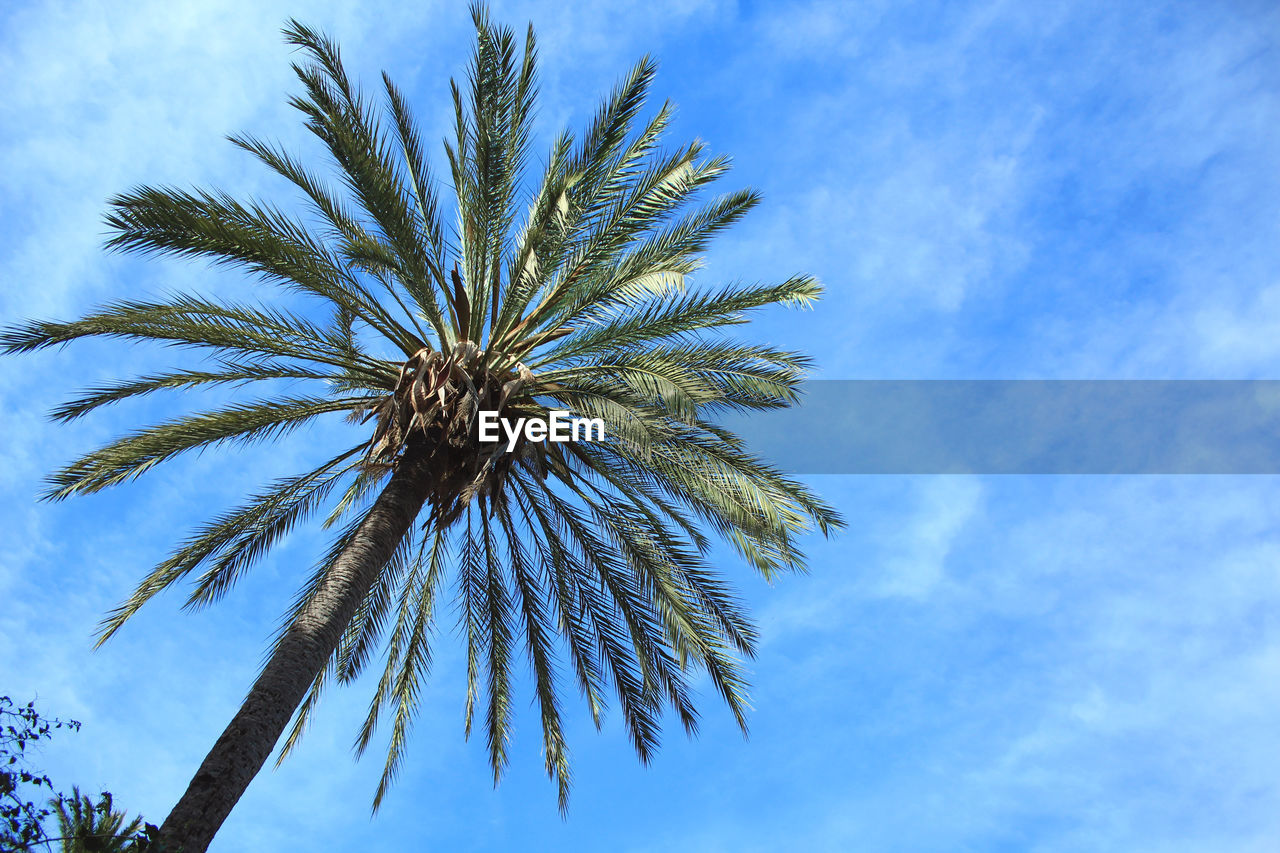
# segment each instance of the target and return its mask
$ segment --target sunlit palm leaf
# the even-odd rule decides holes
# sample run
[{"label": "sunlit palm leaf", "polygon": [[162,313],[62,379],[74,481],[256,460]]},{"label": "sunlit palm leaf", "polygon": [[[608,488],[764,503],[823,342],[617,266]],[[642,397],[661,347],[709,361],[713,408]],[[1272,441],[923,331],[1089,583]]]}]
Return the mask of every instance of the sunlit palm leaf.
[{"label": "sunlit palm leaf", "polygon": [[[156,593],[191,578],[190,607],[216,601],[299,522],[319,511],[338,534],[285,615],[285,628],[311,605],[384,484],[419,441],[429,446],[427,507],[352,608],[354,614],[310,683],[279,757],[294,749],[327,685],[352,681],[380,654],[381,671],[355,745],[362,753],[389,718],[388,750],[374,808],[400,769],[445,595],[454,595],[466,647],[465,729],[482,726],[495,781],[508,762],[520,662],[527,663],[541,725],[545,767],[566,807],[570,778],[563,686],[574,681],[598,727],[613,697],[640,760],[652,759],[667,710],[692,734],[699,725],[691,679],[701,670],[745,732],[748,699],[742,659],[754,653],[759,635],[708,555],[716,533],[765,576],[804,566],[799,541],[808,531],[830,532],[841,524],[836,513],[801,484],[757,458],[714,420],[720,412],[789,406],[811,363],[804,355],[737,339],[728,333],[760,308],[813,305],[822,287],[808,275],[777,283],[703,286],[695,278],[704,249],[760,201],[749,189],[706,200],[702,192],[729,170],[726,158],[705,156],[701,144],[661,149],[673,112],[668,104],[642,119],[656,64],[643,58],[602,103],[581,138],[562,132],[532,176],[537,49],[531,29],[522,40],[474,6],[476,45],[464,83],[452,87],[456,129],[444,152],[456,204],[445,209],[407,98],[384,74],[380,99],[367,98],[345,72],[336,43],[295,21],[284,32],[304,57],[294,68],[303,92],[290,100],[323,147],[330,171],[303,162],[275,144],[240,135],[231,140],[296,188],[303,212],[210,191],[141,187],[111,200],[109,245],[125,252],[193,257],[246,270],[264,283],[260,300],[236,304],[190,295],[114,303],[72,322],[33,322],[3,330],[0,341],[9,353],[34,350],[93,336],[158,342],[207,354],[205,363],[95,387],[52,413],[66,422],[117,402],[169,390],[222,386],[258,388],[261,398],[171,420],[113,441],[52,475],[48,497],[59,499],[124,482],[192,449],[278,440],[310,420],[339,413],[364,426],[358,444],[303,475],[285,479],[195,531],[101,626],[104,641]],[[568,445],[519,443],[511,455],[478,443],[474,418],[483,407],[531,417],[559,408],[605,422],[604,442]],[[304,393],[281,395],[280,383],[301,384]]]}]

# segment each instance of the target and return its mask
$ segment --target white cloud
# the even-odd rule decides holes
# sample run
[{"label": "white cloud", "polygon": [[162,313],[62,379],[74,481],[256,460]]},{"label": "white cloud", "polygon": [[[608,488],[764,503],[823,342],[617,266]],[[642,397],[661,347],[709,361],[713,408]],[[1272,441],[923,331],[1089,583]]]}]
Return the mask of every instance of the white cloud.
[{"label": "white cloud", "polygon": [[928,479],[922,488],[918,506],[913,517],[896,527],[882,552],[885,575],[876,588],[881,595],[920,599],[927,596],[947,581],[946,563],[955,542],[980,509],[982,489],[977,479],[969,477],[941,477]]},{"label": "white cloud", "polygon": [[[364,691],[337,692],[291,766],[257,780],[221,842],[226,847],[416,842],[444,827],[478,847],[531,838],[669,834],[661,849],[778,849],[953,849],[999,843],[1026,849],[1257,849],[1274,836],[1277,653],[1272,615],[1280,602],[1273,488],[1267,481],[1178,478],[1076,480],[829,478],[819,488],[847,511],[853,529],[813,548],[813,574],[758,595],[765,645],[757,662],[753,742],[707,735],[688,761],[632,772],[620,733],[597,738],[573,710],[586,803],[562,829],[541,779],[534,725],[521,729],[516,785],[491,794],[479,745],[459,743],[457,670],[443,657],[402,788],[372,831],[361,814],[379,758],[352,770],[346,746]],[[983,3],[910,29],[891,5],[804,4],[749,25],[727,3],[660,2],[497,7],[495,17],[518,25],[533,17],[547,58],[543,126],[579,120],[628,63],[651,46],[696,70],[663,90],[716,104],[687,122],[723,137],[767,202],[714,263],[743,277],[810,269],[828,282],[830,299],[795,327],[835,374],[926,375],[970,369],[1090,376],[1270,371],[1277,323],[1273,180],[1255,167],[1275,161],[1273,64],[1257,50],[1260,27],[1227,26],[1216,13],[1161,29],[1155,12]],[[8,12],[0,63],[4,214],[0,261],[5,316],[72,314],[100,299],[197,284],[244,292],[249,284],[180,264],[143,265],[100,254],[103,199],[136,182],[208,183],[244,192],[278,189],[220,137],[244,129],[299,139],[283,95],[292,88],[277,27],[288,13],[329,28],[367,82],[382,65],[421,96],[423,118],[439,136],[445,76],[458,72],[469,41],[462,9],[408,4],[275,6],[147,3],[107,10],[54,4]],[[37,418],[70,388],[157,363],[155,353],[91,347],[4,362],[0,488],[11,540],[0,557],[0,646],[9,692],[39,692],[48,711],[86,719],[84,732],[47,752],[55,778],[110,787],[127,807],[161,817],[247,686],[278,611],[324,537],[299,534],[220,609],[188,615],[168,596],[102,652],[88,652],[90,626],[197,516],[290,466],[309,451],[187,460],[106,498],[32,508],[41,470],[134,423],[140,409],[53,431]],[[758,778],[769,783],[771,810],[732,802]],[[655,802],[671,806],[667,828],[646,818]]]},{"label": "white cloud", "polygon": [[1272,283],[1255,292],[1243,295],[1243,303],[1237,307],[1224,304],[1221,295],[1216,301],[1199,308],[1191,317],[1192,334],[1188,336],[1197,346],[1199,361],[1207,367],[1236,375],[1236,371],[1248,371],[1280,362],[1280,284]]}]

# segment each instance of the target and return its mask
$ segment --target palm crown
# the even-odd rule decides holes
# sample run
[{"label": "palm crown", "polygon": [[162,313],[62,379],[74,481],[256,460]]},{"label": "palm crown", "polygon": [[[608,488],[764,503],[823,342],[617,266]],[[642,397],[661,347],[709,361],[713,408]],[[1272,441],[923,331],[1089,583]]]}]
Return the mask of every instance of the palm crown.
[{"label": "palm crown", "polygon": [[[537,53],[531,28],[520,53],[515,35],[474,7],[477,38],[465,89],[452,85],[457,133],[445,144],[457,222],[449,229],[408,103],[386,75],[380,104],[349,81],[335,43],[295,21],[284,32],[307,58],[293,67],[305,93],[291,99],[336,165],[337,187],[273,144],[240,135],[231,140],[298,187],[310,211],[307,217],[213,192],[141,187],[110,201],[110,246],[132,252],[195,256],[242,268],[324,305],[323,318],[294,304],[246,304],[190,295],[110,304],[74,322],[34,322],[5,331],[8,351],[32,350],[92,335],[163,341],[207,352],[203,365],[97,388],[53,412],[63,422],[114,402],[164,389],[295,380],[308,394],[264,397],[150,426],[89,454],[52,475],[49,498],[89,493],[129,479],[178,454],[210,445],[276,439],[314,418],[337,412],[368,425],[365,439],[295,477],[280,481],[198,529],[102,622],[101,642],[158,592],[192,575],[191,606],[213,602],[300,520],[320,511],[341,531],[286,618],[286,636],[369,524],[369,501],[396,471],[417,483],[403,536],[391,531],[385,558],[348,594],[350,613],[312,673],[284,753],[293,746],[326,682],[352,680],[382,647],[386,661],[357,743],[363,751],[381,719],[391,719],[390,747],[375,806],[396,770],[430,653],[427,633],[452,571],[467,645],[466,726],[480,706],[495,779],[506,762],[513,664],[525,647],[540,709],[547,771],[559,781],[562,807],[569,780],[559,685],[566,663],[597,724],[612,692],[639,757],[648,760],[668,706],[691,733],[698,721],[687,678],[703,669],[742,726],[746,699],[738,656],[752,654],[756,636],[746,614],[706,558],[713,529],[765,576],[802,565],[795,537],[814,526],[826,534],[841,521],[804,487],[750,454],[737,437],[715,424],[717,412],[785,406],[793,402],[809,361],[802,355],[734,340],[722,331],[762,305],[813,303],[821,287],[806,275],[775,284],[695,288],[689,280],[709,239],[739,220],[759,199],[745,190],[695,204],[697,193],[727,171],[725,158],[705,157],[699,143],[664,152],[658,145],[672,115],[668,104],[640,121],[655,64],[643,58],[602,104],[583,135],[556,137],[539,178],[528,178]],[[477,438],[477,411],[536,416],[556,408],[603,420],[607,439],[596,443],[521,443],[513,453]]]},{"label": "palm crown", "polygon": [[50,802],[55,814],[61,850],[65,853],[112,853],[138,849],[132,842],[144,825],[139,816],[130,820],[125,812],[115,810],[113,798],[109,792],[103,792],[98,802],[88,795],[83,795],[77,787],[73,787],[71,797],[54,797]]}]

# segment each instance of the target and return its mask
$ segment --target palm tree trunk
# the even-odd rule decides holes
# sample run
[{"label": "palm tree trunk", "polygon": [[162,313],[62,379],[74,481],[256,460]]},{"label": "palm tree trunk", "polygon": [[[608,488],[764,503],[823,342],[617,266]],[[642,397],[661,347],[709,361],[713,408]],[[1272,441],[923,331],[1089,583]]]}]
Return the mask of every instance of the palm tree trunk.
[{"label": "palm tree trunk", "polygon": [[359,605],[424,504],[429,486],[425,472],[425,456],[418,441],[410,443],[389,481],[358,528],[348,547],[337,557],[317,591],[287,631],[237,713],[205,759],[184,794],[161,826],[161,839],[167,851],[202,853],[272,752],[277,741],[314,680],[328,660]]}]

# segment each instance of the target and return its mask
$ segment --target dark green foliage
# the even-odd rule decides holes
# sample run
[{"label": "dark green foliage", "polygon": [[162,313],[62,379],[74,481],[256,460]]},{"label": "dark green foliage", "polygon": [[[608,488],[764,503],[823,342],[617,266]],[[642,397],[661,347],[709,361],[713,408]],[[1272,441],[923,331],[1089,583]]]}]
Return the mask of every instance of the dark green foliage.
[{"label": "dark green foliage", "polygon": [[45,799],[39,791],[43,788],[46,794],[56,794],[49,777],[32,766],[28,748],[53,737],[53,731],[65,729],[76,731],[80,729],[80,722],[40,716],[32,701],[18,707],[9,696],[0,696],[0,849],[22,849],[45,838],[43,822],[52,812],[50,808],[40,805]]},{"label": "dark green foliage", "polygon": [[[28,748],[51,738],[56,730],[79,731],[79,721],[42,717],[31,702],[17,707],[9,696],[0,696],[0,851],[53,850],[56,843],[64,853],[113,853],[117,851],[161,852],[152,839],[158,828],[137,818],[127,822],[125,813],[115,811],[112,795],[105,791],[96,800],[73,786],[71,797],[56,793],[49,777],[31,766]],[[51,816],[56,820],[53,830],[45,826]],[[41,789],[53,796],[41,797]]]},{"label": "dark green foliage", "polygon": [[138,816],[128,821],[126,813],[114,810],[113,796],[108,792],[103,792],[97,800],[81,794],[78,788],[73,787],[71,796],[56,798],[50,801],[56,816],[58,839],[62,853],[121,853],[145,849],[146,835],[142,819]]},{"label": "dark green foliage", "polygon": [[[292,750],[326,684],[354,680],[382,649],[381,672],[356,748],[368,748],[381,721],[390,719],[390,740],[375,808],[398,769],[420,692],[429,673],[436,620],[447,608],[450,580],[467,652],[466,728],[483,727],[495,781],[508,761],[515,667],[526,663],[539,709],[546,767],[565,805],[570,769],[563,729],[565,681],[574,682],[598,727],[612,694],[640,760],[653,756],[664,712],[672,711],[691,734],[699,722],[690,676],[701,669],[745,732],[748,697],[740,659],[754,653],[757,632],[708,555],[714,531],[765,577],[804,566],[797,537],[840,527],[838,514],[805,487],[755,456],[714,420],[722,412],[790,405],[810,364],[807,357],[729,335],[762,307],[813,305],[822,288],[804,274],[776,284],[695,285],[701,252],[759,201],[749,189],[707,199],[701,193],[729,170],[726,158],[705,156],[700,142],[662,150],[670,105],[640,121],[657,65],[644,57],[604,101],[581,137],[562,132],[543,159],[532,154],[537,52],[531,28],[521,40],[473,6],[477,40],[464,84],[452,86],[456,130],[446,146],[447,175],[431,172],[409,103],[385,75],[379,97],[367,96],[348,78],[334,42],[295,21],[284,32],[305,58],[293,67],[303,91],[290,100],[327,152],[327,170],[303,164],[273,143],[238,135],[231,140],[300,190],[307,216],[212,191],[140,187],[111,199],[109,245],[120,251],[198,258],[242,270],[262,281],[262,298],[246,304],[190,295],[113,303],[71,322],[32,322],[2,331],[0,344],[13,353],[95,336],[171,344],[209,357],[201,364],[97,387],[53,412],[62,421],[138,395],[201,386],[291,382],[289,397],[275,393],[141,429],[72,463],[50,477],[49,499],[92,492],[139,476],[161,462],[201,448],[280,439],[312,419],[341,414],[370,425],[368,443],[347,449],[301,475],[269,484],[243,504],[198,527],[102,624],[103,641],[154,595],[190,576],[190,607],[213,602],[295,525],[320,512],[344,531],[298,594],[305,603],[415,430],[437,443],[430,510],[388,563],[303,703],[282,752]],[[508,456],[480,446],[472,428],[476,408],[486,406],[535,416],[558,408],[604,421],[607,440],[593,444],[527,444]],[[448,211],[436,191],[450,184],[457,195]]]}]

